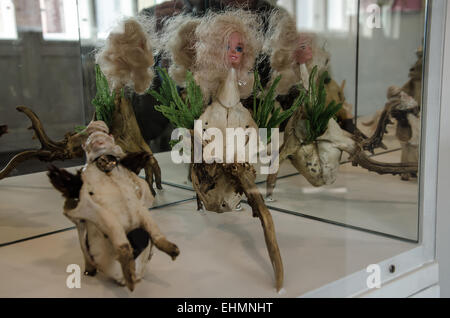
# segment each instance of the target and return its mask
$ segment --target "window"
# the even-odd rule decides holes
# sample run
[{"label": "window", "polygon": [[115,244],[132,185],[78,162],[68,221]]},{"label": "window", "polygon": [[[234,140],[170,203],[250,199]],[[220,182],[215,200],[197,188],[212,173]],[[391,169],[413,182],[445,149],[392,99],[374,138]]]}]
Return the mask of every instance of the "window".
[{"label": "window", "polygon": [[46,40],[78,40],[79,38],[78,27],[77,0],[40,0],[40,4],[43,38]]},{"label": "window", "polygon": [[142,11],[141,10],[155,5],[161,3],[167,0],[138,0],[138,11]]},{"label": "window", "polygon": [[350,31],[351,21],[351,17],[356,16],[357,6],[357,0],[282,0],[278,3],[291,12],[295,12],[297,19],[297,25],[300,31],[327,32],[340,32],[342,33]]},{"label": "window", "polygon": [[0,0],[0,39],[17,39],[17,31],[15,15],[15,9],[12,0]]},{"label": "window", "polygon": [[99,39],[102,40],[106,39],[110,31],[116,25],[118,20],[125,17],[135,16],[141,6],[146,7],[149,2],[149,6],[153,5],[154,0],[87,0],[78,0],[78,9],[80,32],[81,39],[95,42]]},{"label": "window", "polygon": [[97,25],[97,38],[102,39],[106,39],[108,35],[111,30],[117,23],[117,21],[124,17],[134,16],[137,10],[134,5],[134,1],[126,0],[95,0],[95,9]]}]

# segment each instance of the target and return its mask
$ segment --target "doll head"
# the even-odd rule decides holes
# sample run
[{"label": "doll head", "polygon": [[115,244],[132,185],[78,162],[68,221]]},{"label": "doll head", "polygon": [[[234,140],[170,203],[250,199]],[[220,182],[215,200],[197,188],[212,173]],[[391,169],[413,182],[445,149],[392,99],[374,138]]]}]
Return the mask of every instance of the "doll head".
[{"label": "doll head", "polygon": [[299,34],[297,40],[297,45],[293,53],[294,60],[298,65],[304,64],[311,60],[313,58],[312,45],[312,41],[311,37],[305,34]]},{"label": "doll head", "polygon": [[250,95],[253,85],[251,81],[253,78],[251,71],[254,67],[256,58],[262,47],[262,37],[260,31],[260,21],[257,16],[249,12],[242,10],[232,10],[221,13],[210,13],[203,19],[196,29],[195,33],[197,41],[195,46],[196,52],[194,71],[194,77],[206,96],[215,95],[218,88],[225,79],[230,68],[235,68],[237,72],[237,76],[240,83],[241,97]]},{"label": "doll head", "polygon": [[271,65],[274,70],[280,72],[285,69],[291,68],[294,63],[298,65],[308,63],[313,57],[313,50],[312,46],[313,42],[312,36],[307,34],[299,33],[296,27],[295,19],[287,13],[276,12],[270,17],[269,35],[268,40],[266,43],[266,50],[269,51],[271,58]]},{"label": "doll head", "polygon": [[281,12],[274,12],[270,18],[268,37],[264,47],[270,56],[270,62],[273,70],[272,77],[272,81],[279,75],[283,75],[277,89],[277,93],[284,95],[288,93],[291,87],[308,78],[309,74],[302,73],[300,66],[305,64],[308,72],[312,71],[313,67],[317,65],[319,69],[319,74],[327,70],[330,58],[329,53],[319,46],[317,37],[313,34],[301,33],[297,30],[295,19],[287,13]]}]

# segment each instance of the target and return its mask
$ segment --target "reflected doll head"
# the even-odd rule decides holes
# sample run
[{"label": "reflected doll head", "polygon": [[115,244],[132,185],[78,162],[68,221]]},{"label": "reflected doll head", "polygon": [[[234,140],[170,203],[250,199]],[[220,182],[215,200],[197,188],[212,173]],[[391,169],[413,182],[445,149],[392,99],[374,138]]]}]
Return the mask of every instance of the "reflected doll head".
[{"label": "reflected doll head", "polygon": [[297,46],[294,52],[294,59],[297,63],[298,64],[304,64],[309,61],[313,58],[312,45],[312,39],[308,36],[303,34],[299,34],[297,42]]}]

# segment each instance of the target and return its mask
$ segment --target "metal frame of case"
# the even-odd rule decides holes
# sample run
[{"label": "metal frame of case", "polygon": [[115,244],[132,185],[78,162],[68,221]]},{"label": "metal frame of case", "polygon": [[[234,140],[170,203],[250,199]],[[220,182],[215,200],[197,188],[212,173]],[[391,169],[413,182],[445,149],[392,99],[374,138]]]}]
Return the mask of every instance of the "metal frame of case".
[{"label": "metal frame of case", "polygon": [[[428,287],[438,284],[438,266],[436,262],[436,227],[437,187],[441,100],[442,75],[445,27],[447,4],[447,0],[427,0],[424,65],[423,103],[421,149],[419,191],[419,243],[416,247],[404,253],[379,263],[381,270],[382,289],[376,290],[369,290],[366,281],[369,274],[364,270],[360,271],[305,295],[307,297],[346,297],[350,296],[361,297],[408,297]],[[406,278],[407,284],[403,283]]]}]

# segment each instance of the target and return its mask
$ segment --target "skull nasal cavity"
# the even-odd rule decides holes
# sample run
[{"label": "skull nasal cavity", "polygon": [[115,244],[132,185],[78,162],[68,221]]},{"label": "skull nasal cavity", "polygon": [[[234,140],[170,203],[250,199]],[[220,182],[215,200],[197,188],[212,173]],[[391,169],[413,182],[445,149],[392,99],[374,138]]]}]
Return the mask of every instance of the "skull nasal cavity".
[{"label": "skull nasal cavity", "polygon": [[139,228],[132,231],[127,234],[127,237],[133,249],[133,256],[135,260],[149,244],[150,237],[148,233],[148,232],[141,228]]}]

